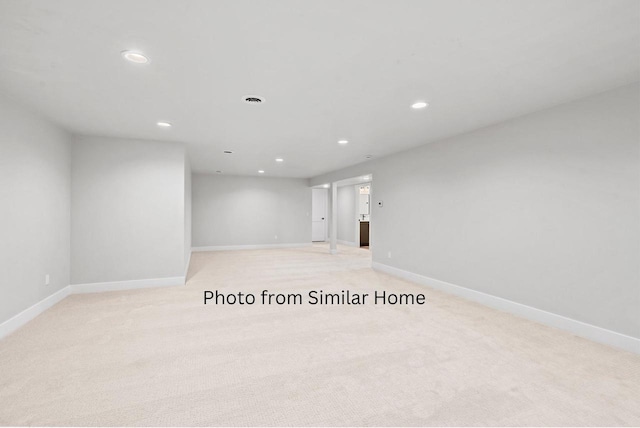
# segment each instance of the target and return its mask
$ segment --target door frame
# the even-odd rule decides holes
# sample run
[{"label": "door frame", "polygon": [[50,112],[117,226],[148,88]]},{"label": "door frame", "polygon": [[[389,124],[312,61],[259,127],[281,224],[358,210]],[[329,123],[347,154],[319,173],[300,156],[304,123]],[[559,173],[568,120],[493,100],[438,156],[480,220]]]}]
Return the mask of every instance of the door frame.
[{"label": "door frame", "polygon": [[369,247],[371,250],[371,220],[373,215],[372,202],[373,189],[372,180],[365,182],[354,185],[355,199],[354,197],[355,208],[355,212],[357,216],[355,220],[356,223],[355,228],[355,243],[358,248],[360,247],[360,225],[359,202],[359,191],[361,186],[370,186],[369,193],[370,197],[369,204]]}]

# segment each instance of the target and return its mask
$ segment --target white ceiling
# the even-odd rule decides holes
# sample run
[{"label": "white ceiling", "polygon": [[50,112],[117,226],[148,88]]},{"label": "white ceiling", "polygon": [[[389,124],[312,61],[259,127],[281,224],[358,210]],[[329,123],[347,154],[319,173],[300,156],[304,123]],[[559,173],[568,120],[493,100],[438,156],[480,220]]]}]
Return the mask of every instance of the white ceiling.
[{"label": "white ceiling", "polygon": [[[0,0],[0,91],[42,113],[71,132],[86,134],[186,142],[194,170],[256,175],[258,169],[266,170],[265,176],[308,177],[363,161],[367,153],[379,157],[640,79],[640,3],[636,0],[511,1],[481,0],[460,1],[338,0],[309,1],[79,0]],[[149,65],[136,65],[122,60],[121,50],[138,49],[151,58]],[[247,94],[263,95],[268,101],[262,106],[245,105],[240,98]],[[427,110],[411,110],[410,105],[420,98],[431,103]],[[161,129],[154,124],[161,119],[175,124],[171,129]],[[337,139],[349,139],[349,145],[338,146]],[[234,155],[222,155],[225,149],[236,151]],[[276,156],[286,159],[282,164],[274,162]]]}]

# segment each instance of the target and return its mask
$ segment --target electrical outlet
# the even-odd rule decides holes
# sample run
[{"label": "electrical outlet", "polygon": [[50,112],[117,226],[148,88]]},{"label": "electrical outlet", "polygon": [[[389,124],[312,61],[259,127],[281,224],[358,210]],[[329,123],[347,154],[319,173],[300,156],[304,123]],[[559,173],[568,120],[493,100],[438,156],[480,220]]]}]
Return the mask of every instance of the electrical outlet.
[{"label": "electrical outlet", "polygon": [[50,276],[51,275],[47,274],[45,276],[45,286],[48,286],[50,283]]},{"label": "electrical outlet", "polygon": [[391,259],[392,258],[391,251],[388,251],[388,258]]}]

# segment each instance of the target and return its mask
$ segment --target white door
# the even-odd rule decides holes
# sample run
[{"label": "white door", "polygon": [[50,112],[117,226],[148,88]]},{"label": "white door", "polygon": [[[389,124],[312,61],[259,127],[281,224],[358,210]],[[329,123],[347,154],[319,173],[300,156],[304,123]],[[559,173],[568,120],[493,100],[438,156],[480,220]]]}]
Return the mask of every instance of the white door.
[{"label": "white door", "polygon": [[312,241],[316,242],[319,241],[326,241],[327,221],[326,222],[327,214],[327,205],[328,193],[327,189],[314,189],[312,191]]}]

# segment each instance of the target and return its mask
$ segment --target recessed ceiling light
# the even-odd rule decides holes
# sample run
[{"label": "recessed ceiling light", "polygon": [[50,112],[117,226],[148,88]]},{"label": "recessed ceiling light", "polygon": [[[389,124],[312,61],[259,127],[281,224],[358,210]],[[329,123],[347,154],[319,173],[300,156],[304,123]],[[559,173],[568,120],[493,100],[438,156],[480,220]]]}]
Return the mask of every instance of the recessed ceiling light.
[{"label": "recessed ceiling light", "polygon": [[149,62],[149,58],[147,57],[143,54],[139,52],[127,50],[121,52],[121,55],[127,60],[134,63],[139,64],[145,64]]},{"label": "recessed ceiling light", "polygon": [[366,159],[370,159],[374,156],[370,155],[366,155],[365,157]]},{"label": "recessed ceiling light", "polygon": [[258,173],[262,174],[266,171],[263,170],[258,170]]},{"label": "recessed ceiling light", "polygon": [[429,104],[427,102],[421,101],[420,101],[413,103],[411,107],[414,109],[422,109],[428,107]]},{"label": "recessed ceiling light", "polygon": [[342,145],[347,144],[348,144],[348,140],[339,140],[338,143]]},{"label": "recessed ceiling light", "polygon": [[224,154],[233,154],[233,151],[227,150],[223,151]]},{"label": "recessed ceiling light", "polygon": [[276,158],[275,161],[278,162],[282,162],[285,160],[282,158]]},{"label": "recessed ceiling light", "polygon": [[156,124],[160,127],[168,128],[172,126],[172,124],[168,122],[160,121]]},{"label": "recessed ceiling light", "polygon": [[324,184],[323,186],[324,188],[328,188],[331,186],[328,184]]}]

